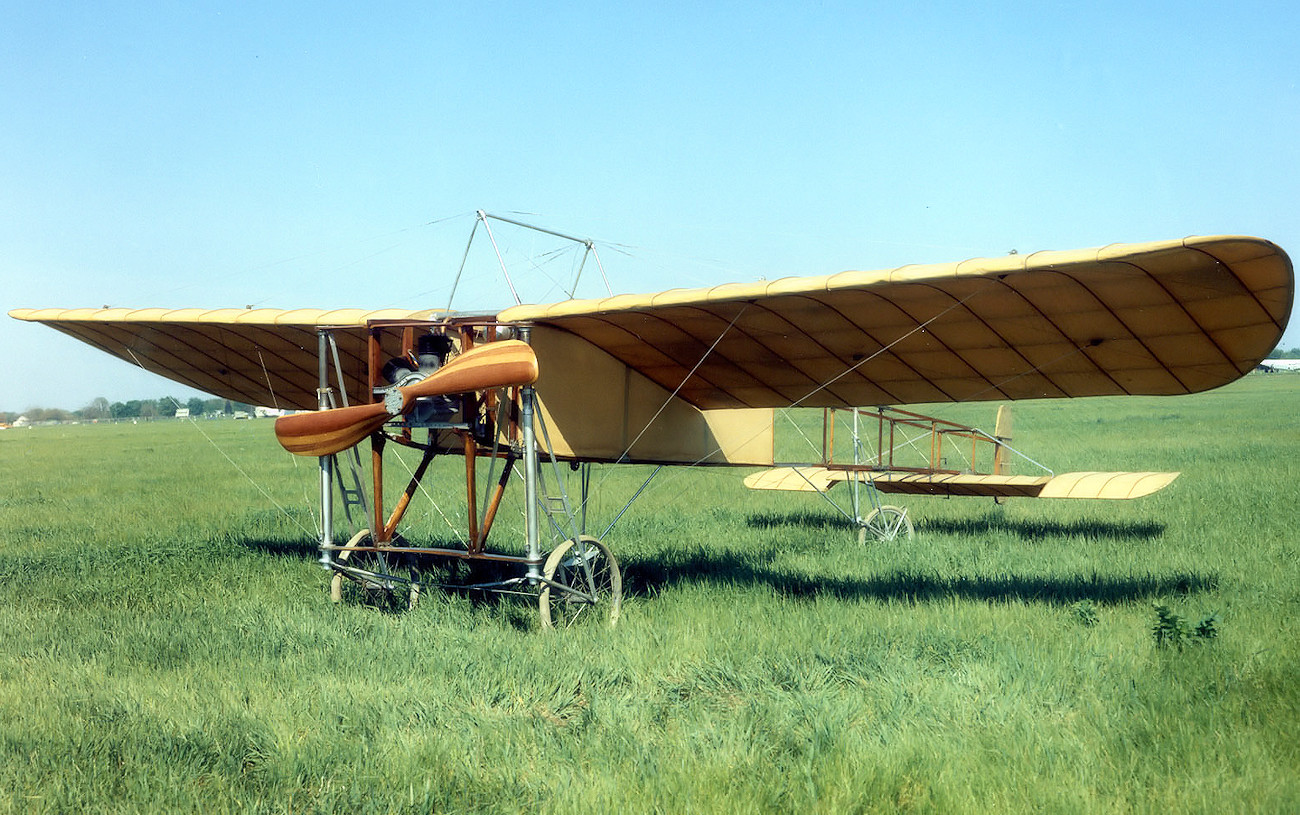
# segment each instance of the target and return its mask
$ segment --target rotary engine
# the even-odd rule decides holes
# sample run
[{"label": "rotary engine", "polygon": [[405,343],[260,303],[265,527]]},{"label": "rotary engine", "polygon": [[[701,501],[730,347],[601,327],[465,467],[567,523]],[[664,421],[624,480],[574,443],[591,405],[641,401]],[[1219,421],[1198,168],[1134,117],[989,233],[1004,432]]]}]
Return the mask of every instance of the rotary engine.
[{"label": "rotary engine", "polygon": [[[398,388],[411,385],[422,380],[439,369],[445,362],[453,347],[452,340],[442,333],[429,333],[418,337],[414,361],[408,357],[395,357],[387,362],[380,373],[390,385],[389,392],[395,395]],[[417,399],[414,408],[406,415],[410,424],[425,424],[448,421],[458,410],[457,401],[449,396],[442,395]]]}]

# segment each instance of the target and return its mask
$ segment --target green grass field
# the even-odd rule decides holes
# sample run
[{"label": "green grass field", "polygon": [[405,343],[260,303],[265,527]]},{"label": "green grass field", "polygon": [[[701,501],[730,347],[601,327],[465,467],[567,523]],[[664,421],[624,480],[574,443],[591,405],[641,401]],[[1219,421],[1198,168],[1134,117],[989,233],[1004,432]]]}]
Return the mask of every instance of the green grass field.
[{"label": "green grass field", "polygon": [[[267,421],[45,427],[0,432],[0,812],[768,812],[1295,812],[1300,807],[1300,376],[1270,375],[1193,397],[1086,400],[1017,404],[1016,445],[1059,472],[1086,469],[1183,470],[1167,491],[1131,503],[907,499],[918,532],[914,540],[864,545],[818,496],[746,492],[741,471],[689,469],[664,473],[607,538],[624,567],[626,596],[619,626],[543,633],[531,604],[429,592],[410,613],[359,603],[332,605],[314,546],[317,468],[280,451]],[[432,481],[439,509],[412,510],[413,537],[455,541],[457,459]],[[1157,646],[1155,602],[1187,622],[1216,614],[1217,637]],[[601,468],[596,528],[619,509],[647,471]],[[940,415],[989,427],[993,405],[962,405]],[[516,549],[518,503],[504,509],[497,548]]]}]

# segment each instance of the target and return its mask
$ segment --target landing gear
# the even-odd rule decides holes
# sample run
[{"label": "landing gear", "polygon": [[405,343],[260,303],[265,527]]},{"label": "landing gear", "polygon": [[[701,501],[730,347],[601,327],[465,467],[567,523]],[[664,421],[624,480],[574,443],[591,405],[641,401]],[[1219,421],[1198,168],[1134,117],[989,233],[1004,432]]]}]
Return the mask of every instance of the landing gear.
[{"label": "landing gear", "polygon": [[551,552],[544,566],[542,587],[539,597],[540,620],[543,628],[569,628],[585,618],[600,620],[607,618],[610,626],[617,624],[622,599],[622,577],[618,564],[604,543],[589,535],[582,535],[577,538],[564,541]]},{"label": "landing gear", "polygon": [[[463,359],[473,352],[482,363],[460,365],[462,380],[447,381],[446,372],[454,370],[455,359],[404,389],[382,388],[372,362],[368,383],[373,396],[382,393],[393,403],[379,412],[375,401],[343,414],[348,432],[359,431],[351,413],[375,414],[381,426],[360,425],[370,433],[372,489],[364,493],[359,456],[355,458],[351,490],[339,480],[345,508],[364,506],[371,523],[342,546],[333,544],[335,455],[332,424],[309,424],[306,444],[321,454],[322,566],[331,571],[330,598],[337,603],[346,599],[391,610],[414,608],[424,587],[528,597],[538,603],[542,628],[569,627],[586,619],[617,622],[622,598],[622,579],[618,564],[605,544],[586,533],[590,465],[575,465],[582,470],[580,501],[569,500],[559,458],[553,453],[531,383],[526,381],[532,352],[514,345],[500,346],[523,373],[510,373],[500,386],[488,348],[508,329],[526,344],[530,337],[529,327],[466,322],[377,324],[370,326],[366,358],[374,360],[389,356],[404,362],[439,338],[457,334]],[[460,546],[432,546],[406,540],[397,531],[435,456],[444,454],[464,456],[467,532]],[[523,480],[523,554],[488,551],[486,544],[513,473]],[[422,458],[390,511],[383,502],[385,449],[392,444],[419,451]],[[320,410],[333,409],[330,360],[342,394],[346,380],[329,329],[320,330]],[[471,582],[443,581],[442,568],[448,563],[469,567]],[[489,481],[500,463],[500,478],[480,494],[477,471],[481,459],[489,460]],[[419,398],[459,403],[459,411],[422,410]],[[410,407],[405,399],[417,386],[426,387]],[[427,384],[440,375],[444,394]],[[543,547],[558,539],[558,546],[546,557]],[[462,385],[479,388],[458,394],[453,388]],[[550,490],[543,469],[555,473]]]},{"label": "landing gear", "polygon": [[869,537],[882,542],[892,541],[900,538],[911,539],[914,534],[913,524],[905,508],[889,505],[881,505],[870,512],[860,523],[858,538],[859,544],[865,544]]},{"label": "landing gear", "polygon": [[340,603],[346,598],[372,603],[378,602],[393,608],[403,606],[408,610],[417,607],[420,591],[419,572],[413,565],[403,563],[409,556],[395,553],[349,548],[365,546],[370,535],[369,530],[363,529],[354,535],[332,560],[333,573],[329,595],[334,603]]}]

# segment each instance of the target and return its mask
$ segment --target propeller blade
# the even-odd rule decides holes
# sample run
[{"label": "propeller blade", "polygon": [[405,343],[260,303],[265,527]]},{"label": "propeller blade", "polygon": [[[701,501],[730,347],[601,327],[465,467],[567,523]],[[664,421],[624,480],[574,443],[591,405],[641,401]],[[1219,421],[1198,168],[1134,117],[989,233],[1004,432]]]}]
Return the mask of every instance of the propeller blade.
[{"label": "propeller blade", "polygon": [[402,413],[409,411],[415,399],[430,396],[473,392],[491,388],[534,384],[539,374],[537,359],[532,347],[520,340],[506,340],[475,347],[455,358],[426,378],[400,390],[402,397]]},{"label": "propeller blade", "polygon": [[[317,457],[336,453],[355,445],[380,428],[393,416],[406,413],[418,398],[477,391],[490,388],[534,384],[539,374],[535,353],[529,345],[517,340],[507,340],[476,347],[460,355],[421,381],[400,389],[383,403],[363,405],[302,413],[278,418],[275,424],[276,439],[286,450],[297,455]],[[389,410],[398,407],[393,396],[400,396],[400,409]]]},{"label": "propeller blade", "polygon": [[383,403],[363,405],[301,413],[278,417],[275,423],[276,438],[287,451],[297,455],[317,457],[336,453],[355,445],[383,426],[391,417]]}]

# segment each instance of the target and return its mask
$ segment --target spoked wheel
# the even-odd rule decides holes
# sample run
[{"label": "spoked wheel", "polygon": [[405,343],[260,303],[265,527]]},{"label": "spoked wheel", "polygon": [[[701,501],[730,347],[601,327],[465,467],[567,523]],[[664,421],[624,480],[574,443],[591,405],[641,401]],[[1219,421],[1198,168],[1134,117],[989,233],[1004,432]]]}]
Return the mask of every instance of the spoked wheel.
[{"label": "spoked wheel", "polygon": [[[373,604],[377,602],[392,606],[404,602],[407,609],[413,609],[418,602],[420,588],[418,571],[412,566],[403,566],[403,556],[391,553],[343,549],[335,553],[333,560],[336,565],[331,582],[330,598],[335,603],[341,603],[345,598]],[[352,537],[345,546],[361,546],[369,537],[369,530],[363,529]]]},{"label": "spoked wheel", "polygon": [[865,544],[869,536],[878,541],[887,542],[901,538],[912,539],[914,532],[913,524],[905,508],[889,505],[883,505],[870,512],[862,522],[859,529],[858,538],[860,544]]},{"label": "spoked wheel", "polygon": [[543,570],[544,583],[539,599],[542,628],[568,628],[585,619],[601,619],[607,616],[610,627],[617,623],[621,604],[622,580],[618,563],[604,544],[592,536],[582,535],[576,540],[570,539],[560,544],[548,557]]}]

